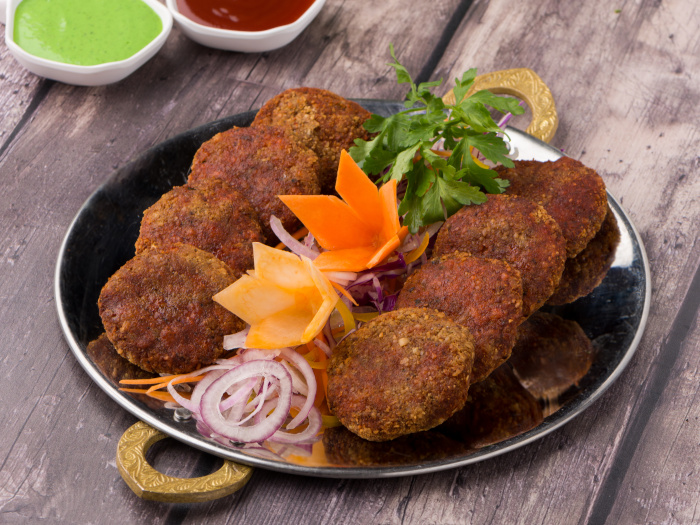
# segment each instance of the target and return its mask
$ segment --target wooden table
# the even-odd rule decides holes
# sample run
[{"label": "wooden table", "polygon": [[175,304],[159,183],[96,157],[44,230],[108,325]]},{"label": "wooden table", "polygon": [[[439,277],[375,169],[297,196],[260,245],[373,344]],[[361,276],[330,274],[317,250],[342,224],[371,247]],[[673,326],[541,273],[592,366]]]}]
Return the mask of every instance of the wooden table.
[{"label": "wooden table", "polygon": [[[218,51],[196,45],[175,28],[161,52],[127,80],[101,88],[73,87],[28,74],[0,45],[0,315],[2,362],[0,445],[0,523],[199,523],[208,520],[218,523],[700,523],[700,366],[698,312],[700,297],[700,132],[700,9],[694,0],[492,2],[478,0],[400,1],[329,0],[317,19],[294,43],[277,51],[252,55]],[[539,441],[508,454],[467,467],[421,476],[379,480],[316,479],[256,470],[249,484],[238,493],[210,503],[175,505],[139,500],[123,482],[114,463],[117,441],[136,418],[120,408],[91,381],[72,355],[59,327],[53,289],[54,267],[60,241],[81,204],[112,172],[149,147],[190,128],[221,117],[253,109],[286,88],[305,85],[330,89],[349,98],[401,99],[405,92],[388,66],[390,42],[394,44],[399,58],[418,80],[452,79],[471,66],[485,72],[515,67],[531,67],[548,84],[555,97],[561,123],[552,144],[597,170],[640,231],[651,263],[653,299],[645,334],[630,365],[604,396],[578,418]],[[187,477],[210,472],[217,460],[173,441],[156,455],[155,466],[172,475]]]}]

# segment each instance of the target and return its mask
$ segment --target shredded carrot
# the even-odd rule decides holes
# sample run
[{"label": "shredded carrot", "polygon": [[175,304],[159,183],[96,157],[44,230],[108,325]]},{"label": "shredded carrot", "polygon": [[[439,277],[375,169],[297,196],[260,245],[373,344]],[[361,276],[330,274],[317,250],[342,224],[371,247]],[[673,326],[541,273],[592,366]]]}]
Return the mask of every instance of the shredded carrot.
[{"label": "shredded carrot", "polygon": [[323,378],[327,376],[326,369],[322,370],[314,369],[314,373],[316,378],[317,384],[317,388],[315,397],[314,401],[314,405],[318,408],[323,404],[326,398],[326,393],[324,388],[321,388],[323,380]]},{"label": "shredded carrot", "polygon": [[120,388],[120,390],[126,392],[143,394],[156,399],[167,402],[176,402],[170,393],[157,391],[153,392],[149,392],[145,389],[125,388]]},{"label": "shredded carrot", "polygon": [[168,376],[159,376],[151,378],[141,379],[124,379],[120,380],[120,384],[131,385],[143,385],[160,383],[164,381],[168,381],[173,378],[178,377],[178,375],[170,375]]},{"label": "shredded carrot", "polygon": [[203,375],[189,378],[182,376],[172,376],[175,378],[168,381],[163,382],[152,386],[148,389],[148,392],[152,392],[167,387],[168,384],[172,384],[193,383],[201,381],[205,376]]},{"label": "shredded carrot", "polygon": [[341,286],[335,282],[331,281],[331,283],[336,290],[337,290],[344,296],[349,300],[356,306],[359,305],[346,289]]}]

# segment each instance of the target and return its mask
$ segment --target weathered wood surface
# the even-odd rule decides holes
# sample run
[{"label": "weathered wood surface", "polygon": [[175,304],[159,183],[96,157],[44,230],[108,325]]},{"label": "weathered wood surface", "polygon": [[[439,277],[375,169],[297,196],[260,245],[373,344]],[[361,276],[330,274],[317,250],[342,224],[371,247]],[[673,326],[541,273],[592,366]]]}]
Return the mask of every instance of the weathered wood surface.
[{"label": "weathered wood surface", "polygon": [[[692,0],[663,0],[566,2],[561,0],[511,2],[461,1],[373,2],[331,0],[301,38],[282,50],[258,55],[227,53],[201,47],[174,30],[162,51],[134,75],[115,85],[92,88],[73,87],[35,77],[14,62],[4,45],[0,47],[0,318],[2,354],[0,441],[0,523],[181,523],[485,523],[700,523],[700,368],[698,310],[700,299],[700,132],[700,7]],[[580,417],[545,438],[509,454],[468,467],[435,474],[387,480],[336,480],[306,478],[258,470],[241,492],[208,504],[168,505],[139,500],[118,475],[114,459],[118,438],[136,419],[116,406],[83,372],[64,341],[55,312],[52,275],[59,244],[79,206],[112,171],[152,145],[192,127],[223,116],[255,108],[284,88],[301,85],[324,87],[349,97],[400,99],[404,93],[387,66],[389,43],[395,44],[400,60],[420,79],[453,78],[472,65],[483,72],[513,67],[531,67],[547,82],[556,99],[561,123],[553,144],[598,170],[639,229],[649,256],[653,280],[653,302],[645,335],[631,364],[610,390]],[[172,442],[157,459],[157,466],[172,475],[192,476],[212,469],[217,460]]]}]

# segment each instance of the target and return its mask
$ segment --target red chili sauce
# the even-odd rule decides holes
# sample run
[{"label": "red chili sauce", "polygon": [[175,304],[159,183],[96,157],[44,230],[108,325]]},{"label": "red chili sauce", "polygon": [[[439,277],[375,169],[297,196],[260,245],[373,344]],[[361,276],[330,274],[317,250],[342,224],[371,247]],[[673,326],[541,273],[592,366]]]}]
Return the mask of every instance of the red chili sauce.
[{"label": "red chili sauce", "polygon": [[230,30],[247,31],[262,31],[294,22],[313,4],[315,0],[177,0],[177,6],[180,13],[198,23],[206,26]]}]

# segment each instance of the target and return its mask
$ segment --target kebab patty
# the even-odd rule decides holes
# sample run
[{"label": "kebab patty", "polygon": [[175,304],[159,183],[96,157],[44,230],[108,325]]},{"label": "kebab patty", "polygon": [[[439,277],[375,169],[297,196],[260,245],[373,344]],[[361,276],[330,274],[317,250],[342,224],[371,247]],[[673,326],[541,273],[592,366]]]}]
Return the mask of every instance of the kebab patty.
[{"label": "kebab patty", "polygon": [[473,338],[467,329],[451,321],[445,314],[426,308],[405,308],[380,315],[350,334],[335,348],[328,367],[328,398],[329,408],[345,427],[362,438],[372,441],[384,441],[435,427],[463,406],[466,401],[474,355]]},{"label": "kebab patty", "polygon": [[589,294],[601,283],[611,266],[615,256],[616,248],[620,240],[620,233],[614,213],[609,207],[601,229],[589,243],[577,256],[567,259],[560,283],[552,296],[546,302],[551,305],[561,305],[569,303]]},{"label": "kebab patty", "polygon": [[558,223],[566,240],[568,257],[573,257],[582,251],[600,229],[607,211],[607,194],[603,180],[594,170],[585,166],[580,162],[569,157],[562,157],[554,162],[526,161],[515,161],[514,168],[497,167],[496,170],[501,178],[506,179],[511,183],[506,192],[511,195],[517,195],[528,198],[544,207],[552,218]]},{"label": "kebab patty", "polygon": [[201,146],[195,155],[188,180],[188,186],[201,188],[209,178],[219,179],[227,183],[243,195],[253,205],[268,242],[277,242],[270,228],[270,216],[275,215],[287,230],[293,231],[298,228],[299,222],[289,208],[279,199],[277,195],[311,195],[320,193],[318,178],[318,158],[315,153],[287,136],[282,128],[261,126],[257,127],[234,128],[218,134]]},{"label": "kebab patty", "polygon": [[266,241],[253,206],[235,189],[219,179],[204,179],[197,188],[186,186],[179,186],[166,193],[153,205],[145,211],[140,230],[140,235],[136,243],[136,251],[140,252],[153,245],[164,246],[179,243],[189,244],[211,253],[227,264],[238,277],[253,267],[253,256],[252,243]]},{"label": "kebab patty", "polygon": [[323,193],[333,193],[341,150],[354,146],[354,139],[360,138],[368,141],[369,135],[362,125],[372,114],[356,103],[326,90],[307,87],[288,89],[269,100],[259,111],[252,126],[280,126],[285,128],[292,137],[315,152],[319,160],[319,180]]},{"label": "kebab patty", "polygon": [[245,323],[212,300],[212,296],[235,281],[235,274],[226,264],[207,252],[185,244],[177,244],[162,248],[150,247],[139,253],[113,274],[102,290],[98,302],[99,310],[107,335],[119,354],[146,371],[172,374],[189,372],[210,364],[223,353],[223,336],[243,330]]},{"label": "kebab patty", "polygon": [[519,272],[502,260],[474,257],[464,252],[453,252],[430,260],[408,278],[398,297],[396,308],[413,307],[427,307],[444,312],[454,321],[465,326],[474,337],[475,353],[471,382],[475,383],[484,379],[509,357],[516,338],[517,327],[522,318],[522,283]]},{"label": "kebab patty", "polygon": [[466,206],[447,220],[438,234],[433,252],[437,256],[459,251],[466,252],[479,257],[504,260],[520,272],[523,289],[523,315],[527,317],[544,304],[554,291],[560,280],[566,258],[566,243],[558,225],[542,207],[523,197],[499,194],[487,196],[487,202],[479,205]]}]

